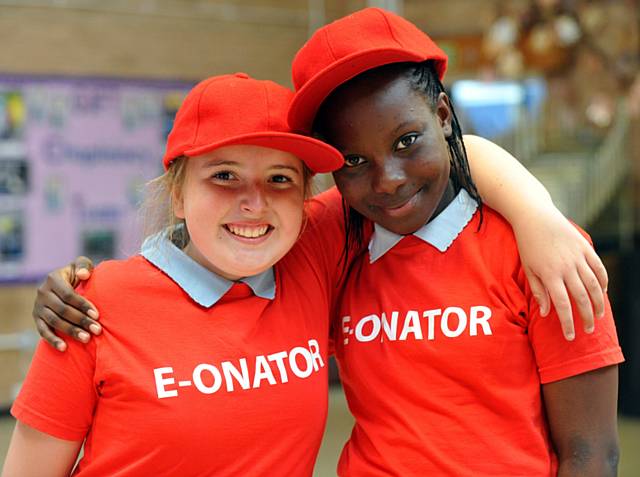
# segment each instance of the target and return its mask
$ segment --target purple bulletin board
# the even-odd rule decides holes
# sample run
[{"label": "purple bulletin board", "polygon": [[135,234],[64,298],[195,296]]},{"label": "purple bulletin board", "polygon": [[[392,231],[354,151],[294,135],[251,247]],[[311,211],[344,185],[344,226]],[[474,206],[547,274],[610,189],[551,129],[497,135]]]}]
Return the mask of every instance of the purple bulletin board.
[{"label": "purple bulletin board", "polygon": [[123,80],[118,79],[10,76],[0,76],[0,282],[28,282],[41,280],[47,272],[64,264],[79,254],[89,255],[96,260],[125,257],[138,251],[141,240],[141,228],[137,210],[145,183],[162,172],[161,160],[167,135],[177,108],[192,84],[183,82]]}]

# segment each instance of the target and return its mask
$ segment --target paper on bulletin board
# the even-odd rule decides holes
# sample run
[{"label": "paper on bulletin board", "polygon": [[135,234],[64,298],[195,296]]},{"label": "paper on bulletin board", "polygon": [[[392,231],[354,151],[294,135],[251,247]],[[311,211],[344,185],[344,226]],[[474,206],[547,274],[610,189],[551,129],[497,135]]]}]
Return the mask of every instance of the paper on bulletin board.
[{"label": "paper on bulletin board", "polygon": [[162,172],[161,160],[166,140],[177,106],[192,84],[181,82],[141,81],[88,78],[42,78],[0,76],[0,281],[38,281],[51,270],[65,264],[79,254],[88,255],[96,260],[125,257],[137,252],[141,239],[141,224],[137,212],[145,183]]}]

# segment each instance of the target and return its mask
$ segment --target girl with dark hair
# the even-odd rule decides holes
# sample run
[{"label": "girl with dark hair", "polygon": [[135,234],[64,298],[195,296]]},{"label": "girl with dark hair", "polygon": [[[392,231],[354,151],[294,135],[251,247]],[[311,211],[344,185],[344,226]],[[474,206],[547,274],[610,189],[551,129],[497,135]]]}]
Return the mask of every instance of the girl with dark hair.
[{"label": "girl with dark hair", "polygon": [[368,251],[354,259],[334,315],[333,337],[342,383],[355,424],[338,464],[339,476],[439,475],[508,476],[615,476],[617,463],[617,364],[623,360],[609,307],[593,333],[578,331],[574,342],[565,343],[556,322],[541,318],[517,251],[514,233],[503,217],[482,202],[471,177],[462,136],[453,107],[441,84],[447,57],[425,34],[397,15],[377,9],[365,9],[319,29],[299,52],[292,65],[296,92],[289,114],[289,123],[299,131],[315,133],[343,153],[345,165],[333,174],[350,216],[348,227],[355,237],[368,242]]},{"label": "girl with dark hair", "polygon": [[[461,128],[452,104],[450,104],[452,116],[451,121],[452,134],[446,138],[450,156],[451,177],[452,185],[456,194],[462,189],[466,189],[473,199],[480,205],[479,212],[482,216],[482,201],[471,175]],[[428,102],[434,107],[440,94],[445,94],[445,89],[439,79],[433,61],[426,61],[421,63],[396,63],[379,67],[379,72],[389,68],[404,72],[413,89],[423,95]],[[359,250],[363,247],[365,218],[343,200],[346,233],[345,254]],[[315,136],[325,138],[328,133],[327,129],[332,123],[331,113],[326,112],[331,102],[329,97],[322,105],[314,122],[312,131]],[[335,89],[340,90],[344,85]]]}]

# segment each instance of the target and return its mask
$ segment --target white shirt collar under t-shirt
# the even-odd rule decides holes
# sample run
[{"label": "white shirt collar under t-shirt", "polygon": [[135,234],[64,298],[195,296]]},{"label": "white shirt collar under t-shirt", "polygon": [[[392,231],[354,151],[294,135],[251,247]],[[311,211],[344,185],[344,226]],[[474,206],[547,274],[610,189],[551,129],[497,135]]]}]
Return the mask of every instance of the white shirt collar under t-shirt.
[{"label": "white shirt collar under t-shirt", "polygon": [[[465,189],[461,189],[455,198],[432,220],[413,233],[413,235],[432,245],[441,252],[445,252],[469,222],[478,208],[478,204],[468,193]],[[402,240],[404,236],[396,234],[375,223],[374,232],[369,245],[369,255],[370,263],[375,262]]]},{"label": "white shirt collar under t-shirt", "polygon": [[[197,303],[207,308],[211,307],[221,299],[235,283],[218,275],[199,264],[171,242],[167,237],[166,230],[145,239],[141,249],[141,255],[171,278],[177,284]],[[274,269],[272,267],[260,274],[243,278],[239,281],[248,285],[256,296],[268,299],[274,299],[276,291]]]}]

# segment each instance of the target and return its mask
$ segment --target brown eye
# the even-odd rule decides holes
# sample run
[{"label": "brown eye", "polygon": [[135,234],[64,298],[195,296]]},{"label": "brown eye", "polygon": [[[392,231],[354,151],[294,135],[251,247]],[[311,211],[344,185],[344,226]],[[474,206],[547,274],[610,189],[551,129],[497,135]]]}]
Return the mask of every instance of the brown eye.
[{"label": "brown eye", "polygon": [[361,156],[353,155],[349,155],[344,157],[344,166],[347,167],[353,167],[358,166],[366,162],[366,160]]},{"label": "brown eye", "polygon": [[406,149],[412,145],[417,141],[419,135],[414,133],[412,133],[401,137],[398,141],[396,145],[396,150],[402,150]]}]

